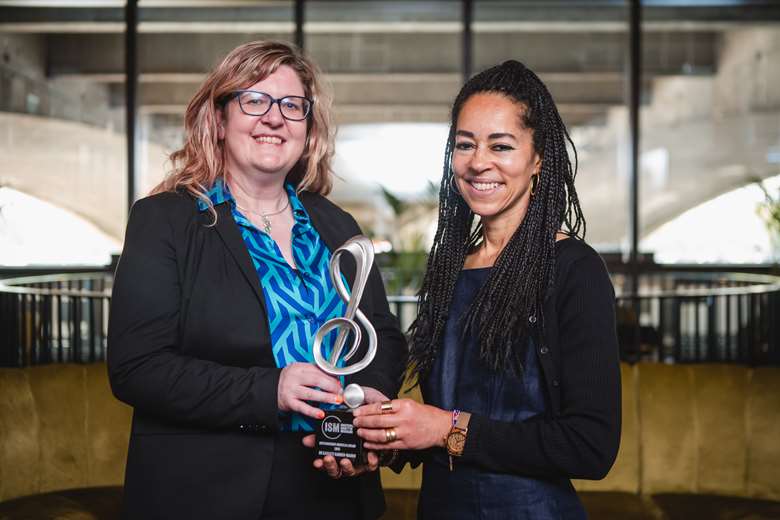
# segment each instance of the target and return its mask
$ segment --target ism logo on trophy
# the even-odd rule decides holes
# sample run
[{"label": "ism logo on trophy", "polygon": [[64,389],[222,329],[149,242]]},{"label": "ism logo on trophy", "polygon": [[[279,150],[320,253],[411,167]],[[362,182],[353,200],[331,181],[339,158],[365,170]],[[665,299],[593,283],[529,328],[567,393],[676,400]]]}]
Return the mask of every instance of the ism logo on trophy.
[{"label": "ism logo on trophy", "polygon": [[[313,346],[313,354],[316,365],[326,373],[336,376],[342,376],[354,374],[366,368],[374,359],[377,349],[377,337],[375,329],[358,307],[368,279],[374,256],[372,243],[367,237],[359,235],[352,238],[334,252],[329,263],[330,276],[339,295],[348,304],[344,316],[331,319],[323,324],[316,333]],[[319,422],[316,434],[316,449],[318,458],[329,455],[339,458],[348,458],[357,464],[366,463],[366,454],[353,426],[352,410],[362,405],[365,399],[365,393],[359,385],[353,383],[346,386],[343,393],[344,405],[337,409],[325,410],[325,417]],[[351,293],[344,284],[339,263],[341,255],[346,252],[353,256],[356,263],[356,271]],[[364,358],[351,364],[347,364],[356,353],[361,342],[363,334],[362,328],[366,331],[368,347]],[[322,351],[324,338],[334,329],[339,331],[327,360]],[[352,340],[349,350],[344,354],[344,349],[350,332],[352,332]],[[355,317],[362,327],[356,322]]]}]

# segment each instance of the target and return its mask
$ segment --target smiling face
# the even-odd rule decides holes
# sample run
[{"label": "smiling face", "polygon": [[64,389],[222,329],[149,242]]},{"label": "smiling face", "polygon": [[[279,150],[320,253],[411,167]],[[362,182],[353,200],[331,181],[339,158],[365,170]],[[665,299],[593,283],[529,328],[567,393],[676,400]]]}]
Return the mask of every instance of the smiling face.
[{"label": "smiling face", "polygon": [[470,97],[461,108],[456,125],[455,147],[452,158],[452,167],[458,189],[471,210],[487,223],[500,219],[517,220],[516,226],[522,221],[530,201],[531,175],[540,170],[541,160],[533,145],[533,132],[522,124],[523,106],[503,95],[495,93],[479,93]]},{"label": "smiling face", "polygon": [[[231,175],[262,182],[283,180],[303,154],[307,135],[307,120],[291,121],[282,117],[278,104],[272,105],[270,110],[263,116],[252,116],[244,114],[236,97],[226,104],[220,121],[219,136],[223,141],[227,170]],[[251,85],[246,89],[264,92],[277,99],[287,96],[305,96],[304,87],[296,72],[289,66],[283,65],[266,78]]]}]

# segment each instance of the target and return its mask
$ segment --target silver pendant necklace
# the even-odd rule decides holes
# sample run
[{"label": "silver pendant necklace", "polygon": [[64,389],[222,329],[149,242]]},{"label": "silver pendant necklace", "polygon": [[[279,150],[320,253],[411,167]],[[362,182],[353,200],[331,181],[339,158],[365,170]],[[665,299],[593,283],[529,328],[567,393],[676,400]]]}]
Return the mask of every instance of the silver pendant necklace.
[{"label": "silver pendant necklace", "polygon": [[272,227],[269,217],[277,215],[281,213],[286,210],[289,205],[289,197],[287,197],[285,205],[280,209],[274,212],[266,213],[259,213],[248,209],[241,206],[236,202],[236,207],[243,212],[247,212],[260,217],[262,221],[263,225],[264,232],[270,235]]}]

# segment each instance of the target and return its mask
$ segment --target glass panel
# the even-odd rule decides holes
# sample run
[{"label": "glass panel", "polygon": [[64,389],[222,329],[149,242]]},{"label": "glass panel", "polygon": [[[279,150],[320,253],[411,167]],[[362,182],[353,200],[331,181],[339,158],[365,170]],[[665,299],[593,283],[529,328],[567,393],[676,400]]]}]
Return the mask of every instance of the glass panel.
[{"label": "glass panel", "polygon": [[756,263],[778,260],[780,251],[780,224],[775,216],[773,234],[769,233],[758,206],[766,198],[754,181],[761,178],[776,201],[780,193],[780,92],[780,5],[758,1],[754,6],[728,9],[704,6],[672,9],[661,6],[645,9],[643,64],[644,85],[642,111],[640,200],[642,249],[654,254],[655,261],[671,263]]},{"label": "glass panel", "polygon": [[[139,160],[138,196],[142,197],[157,185],[171,166],[167,159],[169,154],[183,146],[183,117],[187,105],[208,72],[236,47],[244,43],[263,39],[294,41],[293,1],[257,2],[221,2],[140,0],[139,5],[139,118],[138,122],[140,139]],[[123,91],[117,86],[115,94],[122,97]]]},{"label": "glass panel", "polygon": [[334,168],[338,177],[331,198],[354,215],[365,232],[373,238],[377,252],[392,250],[392,254],[377,261],[393,261],[383,268],[389,293],[415,292],[437,221],[435,189],[430,188],[432,182],[438,187],[447,135],[450,106],[462,82],[462,7],[460,1],[401,2],[397,1],[311,1],[306,3],[305,46],[325,72],[334,89],[336,118],[339,125]]},{"label": "glass panel", "polygon": [[110,263],[110,254],[120,250],[126,215],[124,109],[112,98],[112,84],[123,90],[123,9],[109,4],[102,9],[0,6],[0,110],[0,235],[0,266],[76,264],[97,266]]},{"label": "glass panel", "polygon": [[627,163],[625,159],[627,141],[626,68],[628,62],[627,9],[624,1],[601,2],[596,5],[578,5],[572,2],[500,1],[476,1],[474,16],[474,71],[479,71],[509,59],[521,61],[537,74],[549,88],[577,149],[579,163],[576,185],[587,224],[586,240],[601,250],[615,250],[625,236],[627,227]]}]

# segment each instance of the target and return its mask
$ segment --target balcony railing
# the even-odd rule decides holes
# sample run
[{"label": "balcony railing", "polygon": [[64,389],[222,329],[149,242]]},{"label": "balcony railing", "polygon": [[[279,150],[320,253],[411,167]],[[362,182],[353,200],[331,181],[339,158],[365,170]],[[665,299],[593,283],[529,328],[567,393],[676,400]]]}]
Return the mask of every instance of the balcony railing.
[{"label": "balcony railing", "polygon": [[37,276],[0,280],[0,366],[21,366],[59,362],[92,362],[105,359],[109,304],[112,279],[109,273],[78,273],[72,274]]},{"label": "balcony railing", "polygon": [[[618,289],[617,306],[618,335],[623,359],[632,362],[642,360],[669,362],[728,362],[755,365],[780,365],[780,321],[778,317],[780,298],[780,277],[756,274],[709,272],[680,272],[670,271],[641,275],[639,294],[635,296],[620,291],[621,284],[618,275],[612,276]],[[639,319],[635,316],[638,299]]]},{"label": "balcony railing", "polygon": [[[628,294],[623,290],[625,278],[620,272],[612,275],[617,295],[617,320],[621,357],[627,362],[652,361],[671,363],[700,362],[717,362],[756,365],[780,365],[780,276],[714,271],[699,269],[684,271],[659,270],[641,275],[639,295]],[[109,307],[112,278],[108,272],[34,276],[0,280],[0,366],[20,366],[60,362],[91,362],[105,359]],[[391,309],[399,318],[403,330],[408,329],[416,311],[416,296],[389,296]]]}]

